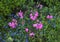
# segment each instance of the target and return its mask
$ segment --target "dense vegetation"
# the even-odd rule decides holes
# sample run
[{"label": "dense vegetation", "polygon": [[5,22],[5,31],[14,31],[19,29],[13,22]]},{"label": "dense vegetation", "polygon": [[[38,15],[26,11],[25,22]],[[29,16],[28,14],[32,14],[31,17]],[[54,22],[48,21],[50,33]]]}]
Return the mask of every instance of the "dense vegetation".
[{"label": "dense vegetation", "polygon": [[[60,42],[60,0],[0,0],[0,42]],[[34,22],[35,23],[39,22],[37,23],[41,22],[43,25],[41,28],[43,29],[38,29],[38,30],[34,27],[33,26]],[[38,14],[37,13],[38,17],[36,17],[36,20],[33,20],[33,18],[32,19],[30,15],[32,12],[33,16],[34,16],[34,15],[37,10]],[[17,24],[13,23],[14,25],[14,27],[9,25],[9,22],[13,22],[12,21],[15,22],[17,22],[15,23]],[[30,37],[31,35],[29,37],[29,35],[32,31],[33,33],[32,32],[33,36],[34,37]],[[47,18],[47,16],[52,16],[52,19],[51,17]],[[25,28],[29,30],[27,32],[25,29]],[[12,20],[15,19],[17,20]],[[21,14],[23,15],[20,15]]]}]

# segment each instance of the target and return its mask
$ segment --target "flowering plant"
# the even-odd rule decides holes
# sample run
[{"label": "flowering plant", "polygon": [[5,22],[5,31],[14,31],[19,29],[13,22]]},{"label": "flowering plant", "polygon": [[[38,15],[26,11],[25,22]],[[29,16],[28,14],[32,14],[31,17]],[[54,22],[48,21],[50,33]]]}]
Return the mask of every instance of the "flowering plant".
[{"label": "flowering plant", "polygon": [[[17,11],[15,12],[10,13],[12,14],[7,15],[7,19],[5,19],[6,17],[1,16],[0,19],[0,28],[1,26],[0,33],[0,41],[3,42],[3,41],[6,42],[58,42],[59,41],[59,37],[58,39],[59,35],[58,33],[60,30],[59,28],[60,24],[60,13],[58,9],[55,8],[58,6],[55,6],[51,7],[53,6],[49,7],[43,5],[43,4],[36,2],[38,3],[36,3],[31,0],[31,1],[28,5],[24,4],[20,4],[22,5],[20,6],[17,8],[16,7]],[[56,12],[57,11],[59,12]],[[58,34],[58,37],[57,35]]]}]

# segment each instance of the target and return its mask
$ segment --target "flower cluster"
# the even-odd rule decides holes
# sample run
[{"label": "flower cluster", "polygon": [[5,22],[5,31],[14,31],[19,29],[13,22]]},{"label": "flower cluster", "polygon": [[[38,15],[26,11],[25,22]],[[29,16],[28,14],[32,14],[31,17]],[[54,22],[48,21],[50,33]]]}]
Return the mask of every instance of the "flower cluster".
[{"label": "flower cluster", "polygon": [[[33,23],[32,26],[38,30],[41,30],[43,27],[43,23],[38,20],[40,19],[37,19],[39,15],[38,11],[36,11],[30,14],[30,18],[32,21],[36,20],[36,23]],[[12,28],[16,28],[17,24],[18,24],[16,19],[12,19],[12,21],[7,24]],[[28,29],[28,28],[29,27],[25,28],[25,32],[29,33],[29,36],[32,37],[36,34]],[[19,11],[17,15],[22,19],[23,19],[23,13],[20,9],[20,13]],[[46,19],[47,18],[48,19],[52,19],[54,17],[51,15],[47,15]],[[24,20],[23,22],[22,20],[22,27],[25,23]]]},{"label": "flower cluster", "polygon": [[12,28],[16,28],[17,24],[17,20],[16,19],[12,19],[12,22],[9,22],[8,25]]},{"label": "flower cluster", "polygon": [[36,20],[38,16],[38,12],[36,11],[34,15],[31,13],[30,16],[31,21],[32,20]]},{"label": "flower cluster", "polygon": [[42,29],[43,28],[43,24],[41,23],[36,23],[32,25],[34,26],[32,27],[35,27],[37,29]]}]

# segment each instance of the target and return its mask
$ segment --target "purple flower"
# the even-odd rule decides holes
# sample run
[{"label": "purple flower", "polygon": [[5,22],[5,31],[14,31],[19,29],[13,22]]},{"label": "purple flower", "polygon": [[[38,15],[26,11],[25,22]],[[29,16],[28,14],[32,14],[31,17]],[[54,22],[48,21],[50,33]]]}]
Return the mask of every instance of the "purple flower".
[{"label": "purple flower", "polygon": [[8,24],[11,28],[15,28],[15,23],[13,22],[9,22]]},{"label": "purple flower", "polygon": [[18,16],[21,18],[23,18],[23,13],[20,9],[20,12],[18,12]]},{"label": "purple flower", "polygon": [[16,28],[17,24],[17,20],[13,19],[12,18],[12,22],[9,22],[8,25],[12,28]]},{"label": "purple flower", "polygon": [[30,17],[31,20],[36,20],[38,16],[38,12],[36,10],[34,16],[31,12]]},{"label": "purple flower", "polygon": [[34,27],[37,29],[42,29],[43,28],[43,24],[41,23],[35,23],[37,24],[33,24],[33,28]]},{"label": "purple flower", "polygon": [[50,19],[54,18],[52,17],[54,16],[50,15]]},{"label": "purple flower", "polygon": [[42,29],[43,25],[44,24],[40,23],[38,24],[37,24],[36,28],[38,29]]},{"label": "purple flower", "polygon": [[35,35],[32,31],[29,35],[31,37],[33,37]]},{"label": "purple flower", "polygon": [[33,27],[36,27],[37,26],[37,22],[36,24],[33,24]]},{"label": "purple flower", "polygon": [[36,10],[35,12],[35,16],[37,17],[38,16],[38,12]]},{"label": "purple flower", "polygon": [[46,19],[47,18],[48,19],[52,19],[54,17],[51,15],[47,15]]},{"label": "purple flower", "polygon": [[30,30],[27,28],[25,28],[25,31],[28,32]]}]

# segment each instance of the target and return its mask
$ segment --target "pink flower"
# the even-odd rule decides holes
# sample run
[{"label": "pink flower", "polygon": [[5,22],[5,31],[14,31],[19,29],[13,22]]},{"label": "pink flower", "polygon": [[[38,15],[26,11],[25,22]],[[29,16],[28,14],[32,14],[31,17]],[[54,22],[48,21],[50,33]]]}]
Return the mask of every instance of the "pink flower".
[{"label": "pink flower", "polygon": [[12,26],[10,21],[8,24],[10,26]]},{"label": "pink flower", "polygon": [[32,19],[35,17],[31,16],[29,17]]},{"label": "pink flower", "polygon": [[49,19],[49,17],[51,16],[47,15],[47,19]]},{"label": "pink flower", "polygon": [[35,14],[36,18],[38,16],[38,12],[36,10]]},{"label": "pink flower", "polygon": [[20,13],[19,11],[18,15],[21,19],[22,17],[23,19],[23,13],[20,9]]},{"label": "pink flower", "polygon": [[25,28],[25,31],[28,32],[29,31],[28,28]]},{"label": "pink flower", "polygon": [[37,27],[37,23],[32,25],[34,26],[32,27]]},{"label": "pink flower", "polygon": [[33,28],[34,27],[37,29],[42,29],[43,28],[43,24],[41,23],[35,23],[37,24],[33,24]]},{"label": "pink flower", "polygon": [[31,12],[30,16],[33,16]]},{"label": "pink flower", "polygon": [[9,22],[8,25],[12,28],[16,28],[17,24],[17,20],[16,19],[12,19],[12,22]]},{"label": "pink flower", "polygon": [[47,15],[47,19],[52,19],[54,17],[51,15]]},{"label": "pink flower", "polygon": [[38,16],[34,16],[34,17],[36,20]]},{"label": "pink flower", "polygon": [[36,11],[34,15],[31,13],[30,16],[31,21],[32,20],[36,20],[38,16],[38,12]]},{"label": "pink flower", "polygon": [[32,20],[35,20],[35,17],[34,16],[30,16],[31,21]]},{"label": "pink flower", "polygon": [[33,37],[35,35],[32,31],[29,35],[31,37]]},{"label": "pink flower", "polygon": [[50,15],[50,19],[54,18],[52,17],[54,16]]},{"label": "pink flower", "polygon": [[37,24],[36,28],[38,29],[42,29],[43,28],[43,24],[41,23],[39,24]]},{"label": "pink flower", "polygon": [[16,26],[17,25],[13,22],[9,22],[8,24],[11,28],[15,28]]}]

